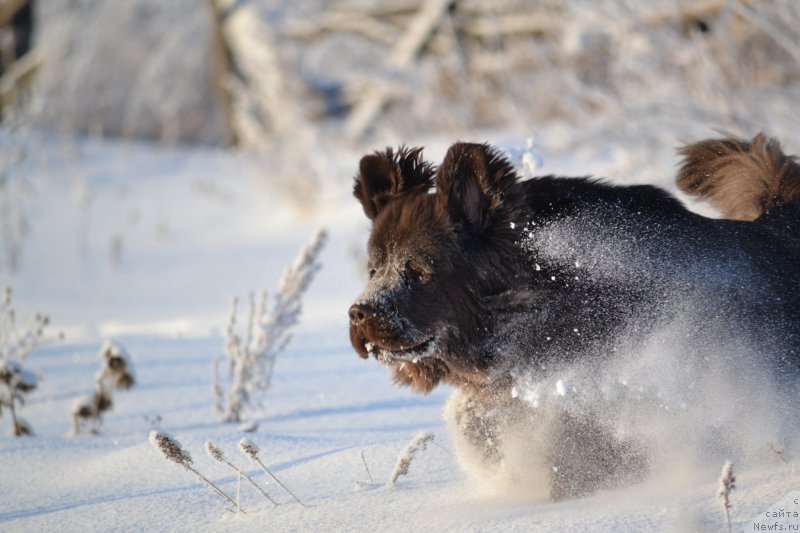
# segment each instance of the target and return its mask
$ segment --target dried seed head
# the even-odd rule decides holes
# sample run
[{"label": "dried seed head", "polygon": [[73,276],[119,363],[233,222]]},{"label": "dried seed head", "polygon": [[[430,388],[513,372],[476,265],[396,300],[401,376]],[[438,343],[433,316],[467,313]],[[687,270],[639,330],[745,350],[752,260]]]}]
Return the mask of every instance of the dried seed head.
[{"label": "dried seed head", "polygon": [[257,445],[248,439],[242,438],[239,443],[240,450],[249,457],[254,460],[258,458],[259,449]]},{"label": "dried seed head", "polygon": [[168,434],[160,431],[151,431],[150,436],[150,442],[163,453],[166,458],[185,467],[193,463],[189,452],[183,449],[178,441]]},{"label": "dried seed head", "polygon": [[120,373],[116,378],[114,384],[117,389],[124,390],[130,389],[135,383],[135,378],[131,374],[127,373]]},{"label": "dried seed head", "polygon": [[210,441],[206,441],[205,446],[206,451],[209,456],[216,460],[221,462],[225,460],[224,455],[221,449],[216,445]]},{"label": "dried seed head", "polygon": [[718,483],[717,495],[723,499],[723,504],[726,508],[730,507],[729,499],[730,491],[736,488],[735,482],[737,478],[734,476],[731,462],[726,460],[723,466],[721,474]]}]

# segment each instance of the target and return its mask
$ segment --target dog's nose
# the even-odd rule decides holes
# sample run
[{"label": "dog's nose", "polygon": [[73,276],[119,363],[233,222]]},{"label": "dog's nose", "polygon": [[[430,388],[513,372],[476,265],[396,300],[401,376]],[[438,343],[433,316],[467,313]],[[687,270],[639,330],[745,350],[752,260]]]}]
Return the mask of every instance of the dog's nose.
[{"label": "dog's nose", "polygon": [[349,316],[351,325],[358,326],[362,325],[369,319],[373,318],[375,314],[374,309],[367,305],[361,304],[353,304],[349,310]]}]

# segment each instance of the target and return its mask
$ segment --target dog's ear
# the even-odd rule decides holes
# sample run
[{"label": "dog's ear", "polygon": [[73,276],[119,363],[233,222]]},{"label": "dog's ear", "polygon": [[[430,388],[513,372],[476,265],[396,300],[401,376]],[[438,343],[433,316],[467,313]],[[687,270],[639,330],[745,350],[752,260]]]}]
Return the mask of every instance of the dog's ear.
[{"label": "dog's ear", "polygon": [[507,189],[516,182],[516,173],[511,163],[496,150],[487,144],[455,143],[448,151],[436,175],[437,192],[444,204],[451,219],[456,226],[457,230],[480,234],[487,230],[503,209],[504,194]]},{"label": "dog's ear", "polygon": [[422,147],[410,148],[402,146],[395,152],[392,148],[388,148],[384,151],[365,156],[360,160],[359,173],[355,178],[353,193],[362,205],[366,216],[371,220],[375,220],[378,214],[391,198],[404,192],[413,191],[427,192],[433,185],[434,169],[430,164],[422,159]]}]

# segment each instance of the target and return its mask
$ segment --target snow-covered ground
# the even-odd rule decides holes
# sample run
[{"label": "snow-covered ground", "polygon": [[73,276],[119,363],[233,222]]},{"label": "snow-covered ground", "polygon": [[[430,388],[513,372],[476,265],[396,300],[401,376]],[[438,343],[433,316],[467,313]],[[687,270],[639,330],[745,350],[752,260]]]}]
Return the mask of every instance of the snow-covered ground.
[{"label": "snow-covered ground", "polygon": [[[721,464],[676,467],[637,486],[558,503],[525,500],[470,481],[459,469],[441,412],[449,391],[443,387],[422,398],[392,385],[387,371],[372,361],[360,361],[348,344],[346,309],[362,284],[360,263],[369,226],[349,191],[360,153],[326,144],[316,147],[318,168],[330,169],[310,207],[280,192],[261,163],[225,152],[82,140],[40,140],[29,160],[26,192],[17,198],[29,225],[18,272],[0,276],[0,285],[11,286],[21,322],[38,311],[51,315],[50,335],[63,330],[66,338],[35,349],[25,364],[42,379],[20,412],[36,433],[27,438],[0,437],[0,531],[207,531],[232,530],[319,531],[722,531],[726,522],[715,490]],[[230,298],[263,288],[274,290],[281,272],[316,229],[323,227],[331,233],[320,271],[305,298],[303,316],[288,350],[278,356],[273,385],[261,410],[251,414],[258,427],[246,436],[260,446],[265,463],[308,505],[303,508],[270,482],[266,489],[283,503],[275,508],[248,484],[242,484],[241,501],[247,515],[237,515],[190,473],[164,459],[148,441],[150,430],[159,429],[174,435],[193,456],[196,468],[230,494],[236,493],[236,475],[204,453],[204,443],[210,439],[259,482],[267,482],[260,469],[237,450],[242,434],[235,424],[220,423],[213,409],[212,360],[224,354],[223,337]],[[597,128],[587,135],[554,127],[539,133],[538,152],[544,162],[541,173],[600,174],[624,183],[655,183],[671,189],[678,141],[710,136],[706,125],[677,118],[631,126],[617,135]],[[800,520],[765,516],[771,508],[800,512],[790,494],[800,488],[800,462],[787,453],[788,464],[766,448],[763,461],[738,469],[731,513],[734,529],[752,531],[756,516],[765,523],[799,524]],[[129,391],[114,392],[114,405],[96,436],[69,436],[73,400],[92,391],[101,343],[109,337],[124,345],[132,359],[138,383]],[[436,444],[419,453],[408,474],[391,489],[383,486],[404,446],[421,431],[434,431]],[[525,144],[524,134],[473,133],[467,140],[487,140],[508,147]],[[429,146],[426,156],[439,161],[451,139],[404,139]],[[1,422],[5,434],[11,422],[5,412]]]}]

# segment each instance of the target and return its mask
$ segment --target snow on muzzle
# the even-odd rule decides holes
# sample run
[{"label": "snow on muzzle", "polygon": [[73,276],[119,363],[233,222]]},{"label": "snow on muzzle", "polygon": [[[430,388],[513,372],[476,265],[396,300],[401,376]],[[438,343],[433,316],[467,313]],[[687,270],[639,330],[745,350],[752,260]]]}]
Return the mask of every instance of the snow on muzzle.
[{"label": "snow on muzzle", "polygon": [[388,363],[396,361],[415,361],[432,355],[435,351],[435,343],[433,337],[426,337],[419,332],[407,326],[401,319],[391,319],[374,307],[363,303],[356,303],[349,309],[351,343],[359,356],[365,359],[371,356],[384,363]]}]

